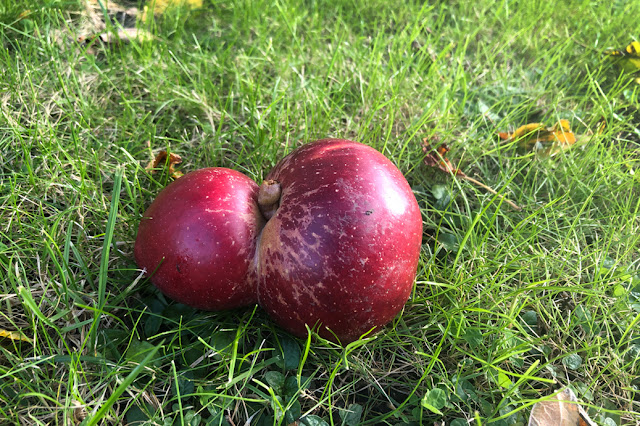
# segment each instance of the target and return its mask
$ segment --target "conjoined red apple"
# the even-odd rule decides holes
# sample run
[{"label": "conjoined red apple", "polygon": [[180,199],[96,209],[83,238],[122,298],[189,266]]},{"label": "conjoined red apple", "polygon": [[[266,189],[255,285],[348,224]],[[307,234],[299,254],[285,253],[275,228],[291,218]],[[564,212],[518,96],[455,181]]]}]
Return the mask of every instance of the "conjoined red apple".
[{"label": "conjoined red apple", "polygon": [[[299,148],[279,162],[260,187],[235,175],[231,187],[226,176],[232,173],[226,169],[206,169],[188,174],[163,190],[144,215],[136,242],[135,252],[138,265],[153,273],[151,281],[168,295],[183,303],[205,309],[232,308],[257,301],[280,326],[299,337],[307,336],[307,327],[314,329],[323,337],[348,343],[392,320],[409,298],[416,272],[421,243],[422,223],[420,211],[411,189],[400,171],[385,157],[373,148],[351,141],[328,138]],[[195,173],[207,173],[211,180],[204,179]]]}]

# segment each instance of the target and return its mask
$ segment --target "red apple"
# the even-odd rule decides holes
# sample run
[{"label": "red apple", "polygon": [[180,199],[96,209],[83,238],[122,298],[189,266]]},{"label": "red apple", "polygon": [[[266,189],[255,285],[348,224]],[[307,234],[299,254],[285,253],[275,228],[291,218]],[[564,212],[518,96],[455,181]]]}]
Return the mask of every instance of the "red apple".
[{"label": "red apple", "polygon": [[223,168],[206,168],[189,173],[172,183],[162,190],[146,211],[140,224],[134,248],[134,254],[137,264],[151,275],[151,282],[172,299],[196,308],[208,310],[228,309],[255,304],[257,279],[255,264],[256,242],[264,222],[257,205],[258,185],[246,176],[236,171]]},{"label": "red apple", "polygon": [[307,335],[306,325],[317,330],[321,336],[344,343],[351,342],[370,330],[388,323],[396,316],[409,298],[415,277],[421,245],[422,221],[419,207],[410,187],[400,171],[384,156],[373,148],[351,141],[335,139],[326,139],[303,146],[284,158],[269,174],[260,191],[261,208],[270,218],[263,229],[258,247],[258,302],[279,325],[293,334],[302,337]]}]

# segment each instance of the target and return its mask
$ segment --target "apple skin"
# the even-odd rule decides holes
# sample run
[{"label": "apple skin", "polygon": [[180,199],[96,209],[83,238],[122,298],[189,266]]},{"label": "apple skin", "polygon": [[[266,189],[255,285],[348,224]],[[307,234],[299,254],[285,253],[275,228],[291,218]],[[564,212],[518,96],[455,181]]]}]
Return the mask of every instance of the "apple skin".
[{"label": "apple skin", "polygon": [[257,238],[265,222],[257,205],[258,185],[248,177],[236,171],[224,168],[205,168],[186,174],[163,189],[145,212],[139,226],[134,249],[134,257],[139,267],[146,269],[152,283],[170,298],[195,308],[206,310],[223,310],[252,305],[257,302],[256,290],[257,280],[255,257]]},{"label": "apple skin", "polygon": [[356,142],[337,139],[325,139],[302,146],[283,159],[265,179],[279,182],[282,190],[278,209],[263,229],[258,248],[258,302],[280,326],[299,337],[307,336],[306,325],[317,330],[322,337],[345,344],[355,340],[372,329],[386,324],[398,314],[408,299],[413,287],[421,247],[422,219],[418,204],[407,181],[394,164],[373,148]]}]

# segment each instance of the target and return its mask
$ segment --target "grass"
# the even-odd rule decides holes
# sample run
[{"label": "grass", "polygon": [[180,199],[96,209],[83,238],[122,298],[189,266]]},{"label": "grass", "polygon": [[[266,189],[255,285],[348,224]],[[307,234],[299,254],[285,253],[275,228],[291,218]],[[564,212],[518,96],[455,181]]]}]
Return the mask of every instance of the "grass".
[{"label": "grass", "polygon": [[[202,11],[176,9],[146,25],[157,41],[87,49],[55,34],[72,34],[82,25],[76,1],[38,0],[26,12],[19,0],[0,2],[0,330],[21,332],[26,338],[0,340],[0,424],[101,424],[214,424],[219,425],[320,424],[525,424],[532,404],[569,384],[599,424],[640,424],[640,137],[639,86],[600,56],[606,47],[622,47],[635,38],[640,7],[634,2],[445,2],[327,1],[207,1]],[[343,348],[321,340],[298,340],[279,330],[259,308],[217,313],[199,312],[165,299],[140,275],[131,252],[140,216],[170,177],[165,173],[149,174],[144,168],[155,151],[166,148],[183,156],[183,172],[206,166],[232,167],[259,181],[284,154],[304,143],[326,136],[355,139],[379,149],[403,170],[423,211],[425,234],[415,290],[401,315],[378,335]],[[586,143],[548,160],[499,141],[495,134],[537,120],[551,125],[566,117]],[[437,138],[451,146],[450,158],[465,171],[523,207],[519,212],[465,181],[435,175],[422,164],[421,140]]]}]

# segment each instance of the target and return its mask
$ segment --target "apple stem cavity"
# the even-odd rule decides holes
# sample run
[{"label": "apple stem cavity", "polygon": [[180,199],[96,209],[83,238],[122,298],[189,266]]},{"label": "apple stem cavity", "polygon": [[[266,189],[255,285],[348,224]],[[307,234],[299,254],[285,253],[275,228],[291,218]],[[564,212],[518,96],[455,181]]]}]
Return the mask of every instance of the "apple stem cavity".
[{"label": "apple stem cavity", "polygon": [[270,179],[264,180],[259,189],[258,196],[258,204],[261,212],[267,221],[273,217],[278,208],[282,190],[280,183],[275,180]]}]

